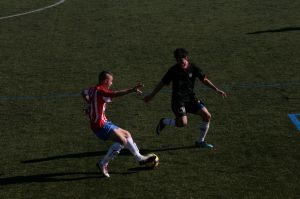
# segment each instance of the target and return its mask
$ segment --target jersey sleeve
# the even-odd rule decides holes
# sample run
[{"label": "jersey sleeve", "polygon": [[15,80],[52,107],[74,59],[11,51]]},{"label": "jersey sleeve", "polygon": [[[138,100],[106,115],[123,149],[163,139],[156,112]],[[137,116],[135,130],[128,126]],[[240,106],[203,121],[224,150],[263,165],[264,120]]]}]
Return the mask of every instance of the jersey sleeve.
[{"label": "jersey sleeve", "polygon": [[115,92],[114,92],[110,90],[101,88],[101,89],[98,90],[98,95],[105,97],[107,97],[111,98],[115,97]]},{"label": "jersey sleeve", "polygon": [[171,67],[163,77],[161,81],[165,84],[168,85],[170,84],[173,79],[173,71]]},{"label": "jersey sleeve", "polygon": [[194,65],[194,72],[196,77],[199,78],[200,81],[205,81],[203,80],[207,77],[206,76],[200,68]]}]

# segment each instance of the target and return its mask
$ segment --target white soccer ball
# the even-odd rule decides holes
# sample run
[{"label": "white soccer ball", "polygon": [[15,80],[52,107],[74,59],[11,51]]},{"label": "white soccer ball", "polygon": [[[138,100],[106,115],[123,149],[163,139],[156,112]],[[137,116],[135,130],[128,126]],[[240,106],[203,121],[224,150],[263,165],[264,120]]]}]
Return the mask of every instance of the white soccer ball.
[{"label": "white soccer ball", "polygon": [[155,157],[154,161],[146,163],[145,166],[150,169],[153,169],[158,166],[159,162],[159,158],[156,154],[152,153],[147,155],[148,156],[155,156]]}]

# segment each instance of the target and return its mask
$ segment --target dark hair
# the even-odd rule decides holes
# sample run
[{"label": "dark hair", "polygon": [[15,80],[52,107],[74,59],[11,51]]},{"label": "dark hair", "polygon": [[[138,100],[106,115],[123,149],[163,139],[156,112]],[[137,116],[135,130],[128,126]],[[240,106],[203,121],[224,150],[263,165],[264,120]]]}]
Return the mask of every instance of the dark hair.
[{"label": "dark hair", "polygon": [[178,48],[174,51],[174,55],[175,59],[183,58],[187,57],[188,53],[186,49],[182,48]]},{"label": "dark hair", "polygon": [[109,71],[101,71],[103,72],[99,73],[98,79],[100,84],[102,82],[105,80],[106,78],[107,80],[107,76],[110,75],[112,76],[113,74]]}]

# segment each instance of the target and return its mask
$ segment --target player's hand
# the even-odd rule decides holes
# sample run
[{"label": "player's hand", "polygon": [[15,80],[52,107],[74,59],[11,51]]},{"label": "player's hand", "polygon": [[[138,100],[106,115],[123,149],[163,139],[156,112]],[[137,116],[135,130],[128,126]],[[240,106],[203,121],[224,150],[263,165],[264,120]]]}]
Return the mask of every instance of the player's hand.
[{"label": "player's hand", "polygon": [[133,91],[139,94],[142,94],[142,90],[141,90],[144,86],[144,84],[140,83],[136,85],[133,89]]},{"label": "player's hand", "polygon": [[219,89],[218,88],[216,92],[224,98],[227,97],[227,94],[223,91]]}]

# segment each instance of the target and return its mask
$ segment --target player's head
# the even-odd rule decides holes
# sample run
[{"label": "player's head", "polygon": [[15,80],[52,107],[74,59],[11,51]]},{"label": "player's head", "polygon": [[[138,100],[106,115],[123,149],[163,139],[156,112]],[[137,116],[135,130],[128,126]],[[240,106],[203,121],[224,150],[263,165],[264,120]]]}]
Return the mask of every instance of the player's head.
[{"label": "player's head", "polygon": [[113,74],[109,71],[104,71],[100,72],[98,79],[99,77],[99,84],[100,84],[109,88],[112,84],[113,78]]},{"label": "player's head", "polygon": [[188,62],[188,51],[186,49],[182,48],[177,48],[174,52],[174,56],[176,60],[177,63],[184,68],[187,66]]}]

